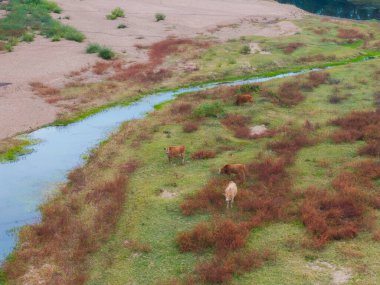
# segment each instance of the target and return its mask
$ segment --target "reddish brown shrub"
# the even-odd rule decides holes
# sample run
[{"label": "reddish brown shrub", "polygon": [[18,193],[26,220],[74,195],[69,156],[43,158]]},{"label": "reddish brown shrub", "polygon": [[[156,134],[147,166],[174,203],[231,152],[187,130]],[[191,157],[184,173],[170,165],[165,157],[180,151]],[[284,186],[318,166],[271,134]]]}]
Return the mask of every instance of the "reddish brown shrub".
[{"label": "reddish brown shrub", "polygon": [[365,39],[366,37],[366,35],[355,29],[344,29],[342,28],[338,30],[338,34],[337,35],[338,37],[343,39],[352,40]]},{"label": "reddish brown shrub", "polygon": [[243,127],[250,123],[251,118],[236,114],[228,114],[225,118],[221,120],[222,124],[229,128],[233,129],[239,127]]},{"label": "reddish brown shrub", "polygon": [[306,192],[304,201],[301,207],[302,220],[306,227],[314,235],[314,244],[317,248],[323,246],[327,241],[351,238],[355,237],[359,231],[367,226],[364,222],[366,221],[364,217],[366,213],[365,196],[362,192],[354,188],[348,188],[342,189],[335,193],[324,190],[318,190],[311,188]]},{"label": "reddish brown shrub", "polygon": [[221,209],[225,207],[225,202],[223,196],[223,191],[228,184],[226,180],[218,179],[212,180],[197,193],[196,195],[188,197],[185,200],[181,205],[181,208],[184,215],[193,215],[196,211],[209,209],[210,210],[217,209]]},{"label": "reddish brown shrub", "polygon": [[283,52],[286,54],[290,54],[292,53],[299,48],[304,46],[304,44],[299,42],[292,42],[294,43],[290,43],[285,46],[282,47]]},{"label": "reddish brown shrub", "polygon": [[50,87],[40,82],[31,82],[30,85],[32,87],[32,91],[36,94],[43,97],[57,95],[59,94],[59,90],[55,88]]},{"label": "reddish brown shrub", "polygon": [[196,273],[199,277],[200,281],[204,282],[215,283],[228,283],[232,279],[232,275],[234,272],[234,266],[231,261],[227,261],[222,258],[215,258],[209,262],[203,263],[197,266]]},{"label": "reddish brown shrub", "polygon": [[244,252],[236,253],[230,256],[218,256],[208,262],[200,264],[196,269],[196,273],[200,281],[204,282],[217,283],[228,283],[232,278],[233,274],[241,275],[254,269],[262,267],[265,263],[269,261],[274,259],[273,254],[268,250],[259,251],[257,250],[253,250],[249,252]]},{"label": "reddish brown shrub", "polygon": [[294,106],[298,104],[304,100],[305,98],[302,93],[300,89],[300,85],[296,82],[284,82],[280,87],[278,92],[277,103],[283,106]]},{"label": "reddish brown shrub", "polygon": [[198,130],[199,126],[197,123],[192,122],[188,122],[183,125],[183,131],[187,133],[190,133],[194,132]]},{"label": "reddish brown shrub", "polygon": [[170,110],[170,111],[172,115],[182,115],[186,114],[187,115],[191,113],[192,111],[192,105],[189,103],[180,103],[176,104],[173,104]]},{"label": "reddish brown shrub", "polygon": [[291,131],[287,133],[281,141],[269,143],[267,146],[267,148],[286,158],[288,163],[291,163],[295,154],[301,149],[306,146],[309,146],[313,144],[312,140],[308,138],[307,134],[305,132]]},{"label": "reddish brown shrub", "polygon": [[201,150],[194,152],[191,156],[191,158],[195,160],[206,159],[214,158],[216,156],[216,152],[212,150]]},{"label": "reddish brown shrub", "polygon": [[200,223],[195,226],[193,230],[186,232],[179,233],[176,240],[181,252],[198,252],[213,246],[215,240],[210,226],[205,223]]},{"label": "reddish brown shrub", "polygon": [[311,72],[308,77],[309,81],[312,85],[313,87],[317,87],[322,84],[325,84],[328,80],[330,78],[330,74],[326,72]]},{"label": "reddish brown shrub", "polygon": [[261,182],[267,185],[272,185],[276,183],[285,179],[287,174],[285,170],[286,164],[286,160],[282,158],[276,158],[278,159],[271,158],[267,158],[260,162],[248,165],[248,168],[251,174],[255,176]]},{"label": "reddish brown shrub", "polygon": [[332,61],[336,60],[336,56],[334,55],[326,56],[322,54],[315,54],[317,55],[313,55],[302,57],[301,57],[298,59],[297,60],[298,63],[306,63],[322,61]]},{"label": "reddish brown shrub", "polygon": [[378,157],[380,157],[380,142],[378,141],[371,141],[367,143],[368,144],[359,149],[359,154],[362,155],[368,155]]},{"label": "reddish brown shrub", "polygon": [[244,246],[245,245],[248,232],[246,228],[243,224],[236,224],[231,220],[227,219],[216,224],[213,234],[215,242],[216,249],[219,251],[224,251],[235,250]]},{"label": "reddish brown shrub", "polygon": [[331,137],[334,142],[334,143],[338,143],[353,142],[359,140],[363,138],[363,136],[360,131],[354,130],[337,130],[339,131],[335,131]]},{"label": "reddish brown shrub", "polygon": [[95,64],[92,68],[92,72],[98,75],[103,75],[112,65],[113,64],[109,62],[99,61],[95,63]]},{"label": "reddish brown shrub", "polygon": [[84,172],[82,168],[77,168],[73,170],[68,174],[68,178],[72,186],[78,190],[79,190],[85,185],[86,181],[86,177]]},{"label": "reddish brown shrub", "polygon": [[234,131],[235,137],[247,139],[252,138],[250,128],[246,125],[249,124],[251,119],[248,117],[236,114],[228,114],[225,118],[221,120],[221,123],[227,127],[228,128]]}]

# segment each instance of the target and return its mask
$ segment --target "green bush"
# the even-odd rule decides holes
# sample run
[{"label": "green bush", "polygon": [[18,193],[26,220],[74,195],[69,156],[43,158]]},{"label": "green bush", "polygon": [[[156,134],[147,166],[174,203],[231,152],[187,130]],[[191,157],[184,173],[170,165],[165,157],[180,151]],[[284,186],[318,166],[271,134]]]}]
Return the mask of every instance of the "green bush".
[{"label": "green bush", "polygon": [[8,42],[4,45],[4,49],[9,52],[13,51],[14,45],[12,43]]},{"label": "green bush", "polygon": [[199,106],[193,111],[193,114],[194,116],[199,118],[204,117],[219,117],[219,116],[224,114],[224,112],[223,105],[219,102],[214,102],[210,103],[206,103]]},{"label": "green bush", "polygon": [[120,17],[125,17],[125,12],[119,7],[118,7],[113,10],[112,10],[111,14],[107,15],[106,18],[110,20],[114,20]]},{"label": "green bush", "polygon": [[23,42],[32,42],[34,39],[34,34],[30,33],[25,33],[21,36],[20,40]]},{"label": "green bush", "polygon": [[61,37],[59,35],[55,35],[50,39],[54,42],[57,42],[61,40]]},{"label": "green bush", "polygon": [[31,34],[34,34],[34,31],[40,31],[41,35],[45,36],[54,40],[62,38],[80,42],[85,38],[83,34],[75,29],[64,24],[52,18],[50,14],[52,12],[60,13],[62,11],[57,4],[53,2],[44,0],[12,0],[7,3],[5,7],[9,12],[4,18],[0,19],[0,40],[4,41],[8,41],[12,38],[15,37],[22,41],[31,41]]},{"label": "green bush", "polygon": [[156,22],[163,21],[166,19],[166,15],[162,14],[163,13],[159,13],[155,14],[155,16]]},{"label": "green bush", "polygon": [[123,24],[120,24],[116,27],[119,29],[124,29],[128,27],[126,25],[122,23]]},{"label": "green bush", "polygon": [[256,84],[247,84],[240,86],[238,89],[238,93],[252,93],[260,91],[260,86]]},{"label": "green bush", "polygon": [[109,60],[114,58],[115,57],[115,53],[111,49],[106,47],[102,47],[98,54],[100,57],[106,60]]},{"label": "green bush", "polygon": [[90,43],[90,45],[89,43],[86,49],[86,52],[90,54],[94,53],[98,53],[101,49],[101,46],[98,44],[94,43]]},{"label": "green bush", "polygon": [[248,45],[244,45],[240,50],[240,53],[243,54],[250,54],[251,52],[251,50],[249,46]]}]

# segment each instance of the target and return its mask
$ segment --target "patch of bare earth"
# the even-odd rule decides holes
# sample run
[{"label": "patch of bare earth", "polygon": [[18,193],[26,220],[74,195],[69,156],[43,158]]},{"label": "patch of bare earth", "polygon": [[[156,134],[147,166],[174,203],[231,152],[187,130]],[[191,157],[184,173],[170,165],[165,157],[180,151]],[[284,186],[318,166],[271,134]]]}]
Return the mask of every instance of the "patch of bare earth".
[{"label": "patch of bare earth", "polygon": [[322,261],[318,260],[307,264],[308,268],[316,272],[329,274],[331,278],[331,284],[334,285],[343,285],[348,283],[352,277],[352,271],[350,268],[340,267],[334,265],[325,261]]}]

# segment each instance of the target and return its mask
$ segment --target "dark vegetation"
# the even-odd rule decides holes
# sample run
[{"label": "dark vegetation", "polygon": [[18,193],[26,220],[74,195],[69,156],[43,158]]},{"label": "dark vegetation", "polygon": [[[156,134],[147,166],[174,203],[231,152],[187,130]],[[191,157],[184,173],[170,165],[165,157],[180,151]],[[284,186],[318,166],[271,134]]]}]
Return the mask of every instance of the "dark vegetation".
[{"label": "dark vegetation", "polygon": [[194,152],[191,156],[191,158],[195,160],[203,159],[207,159],[214,158],[216,156],[216,152],[212,150],[201,150]]},{"label": "dark vegetation", "polygon": [[4,18],[0,19],[0,41],[5,41],[8,46],[8,50],[12,50],[12,46],[16,45],[18,41],[28,41],[32,40],[33,33],[38,31],[44,36],[51,38],[64,39],[82,42],[85,38],[83,34],[71,27],[63,24],[51,17],[49,13],[60,13],[61,9],[54,3],[46,0],[30,0],[26,1],[18,0],[10,0],[8,4],[6,4],[7,14]]},{"label": "dark vegetation", "polygon": [[286,45],[281,47],[281,48],[285,54],[290,54],[292,53],[301,47],[305,46],[304,45],[303,43],[297,42],[291,42],[293,43],[289,43]]}]

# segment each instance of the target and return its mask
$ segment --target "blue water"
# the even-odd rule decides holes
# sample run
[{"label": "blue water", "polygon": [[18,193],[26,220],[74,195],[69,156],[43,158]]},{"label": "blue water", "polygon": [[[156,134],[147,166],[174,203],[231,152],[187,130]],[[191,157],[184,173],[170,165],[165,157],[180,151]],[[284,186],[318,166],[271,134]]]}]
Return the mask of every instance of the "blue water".
[{"label": "blue water", "polygon": [[256,78],[225,83],[211,84],[195,87],[181,89],[174,92],[163,92],[148,96],[126,107],[114,107],[83,120],[63,127],[46,127],[33,132],[29,135],[30,139],[42,141],[32,147],[33,152],[22,157],[16,162],[0,164],[0,262],[13,250],[17,240],[17,233],[16,229],[24,225],[38,222],[40,217],[38,206],[57,189],[57,184],[65,182],[67,173],[72,169],[83,164],[82,157],[103,140],[107,138],[111,132],[116,130],[121,123],[130,120],[142,118],[149,112],[153,110],[156,105],[172,99],[177,95],[189,92],[199,91],[225,85],[232,86],[268,81],[273,79],[293,76],[308,72],[311,70],[294,73],[289,73],[267,78]]},{"label": "blue water", "polygon": [[278,2],[283,3],[292,4],[300,8],[309,12],[321,15],[325,15],[338,17],[359,20],[369,20],[373,19],[380,20],[380,0],[277,0]]}]

